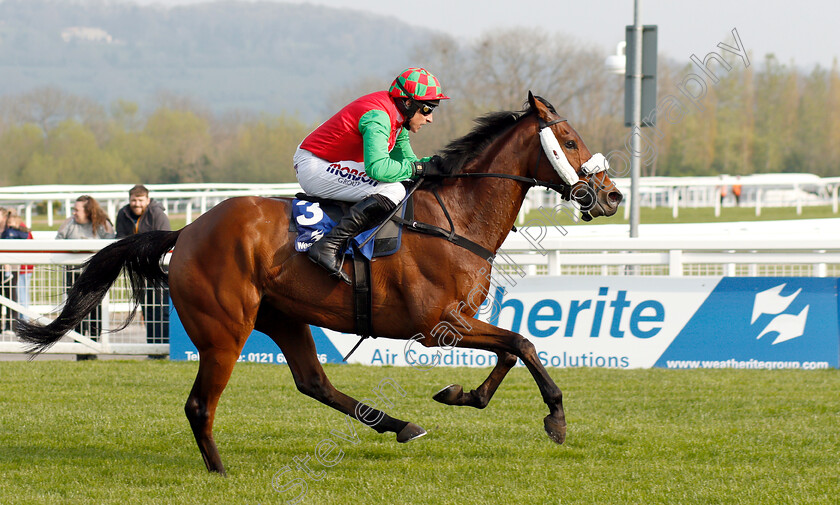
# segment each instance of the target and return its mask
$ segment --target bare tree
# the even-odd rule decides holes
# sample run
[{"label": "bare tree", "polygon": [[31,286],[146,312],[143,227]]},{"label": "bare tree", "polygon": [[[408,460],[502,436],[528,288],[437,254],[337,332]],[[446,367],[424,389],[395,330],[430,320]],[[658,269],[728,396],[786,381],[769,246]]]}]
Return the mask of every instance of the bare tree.
[{"label": "bare tree", "polygon": [[74,120],[86,125],[96,134],[105,132],[107,121],[103,107],[88,98],[70,94],[63,90],[52,87],[42,87],[19,95],[7,96],[0,99],[0,115],[15,123],[30,123],[38,125],[46,135],[59,124],[67,120]]},{"label": "bare tree", "polygon": [[[417,145],[440,148],[448,141],[469,131],[473,118],[497,110],[518,110],[523,108],[529,90],[547,99],[587,138],[595,138],[597,151],[620,145],[621,114],[623,82],[602,70],[602,56],[600,52],[561,35],[534,31],[526,27],[508,30],[490,32],[471,42],[461,43],[448,36],[440,36],[418,45],[414,53],[415,61],[429,61],[429,67],[440,77],[446,93],[454,99],[435,113],[441,124],[422,134]],[[601,146],[607,138],[611,146]]]}]

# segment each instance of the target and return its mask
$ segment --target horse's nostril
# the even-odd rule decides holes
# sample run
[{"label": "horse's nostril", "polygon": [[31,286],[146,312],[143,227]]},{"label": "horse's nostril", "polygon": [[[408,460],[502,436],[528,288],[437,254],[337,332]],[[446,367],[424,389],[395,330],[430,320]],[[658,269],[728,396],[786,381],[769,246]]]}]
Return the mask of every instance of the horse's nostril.
[{"label": "horse's nostril", "polygon": [[608,194],[608,199],[611,204],[613,204],[617,205],[622,201],[623,197],[622,193],[621,193],[617,191],[613,191]]}]

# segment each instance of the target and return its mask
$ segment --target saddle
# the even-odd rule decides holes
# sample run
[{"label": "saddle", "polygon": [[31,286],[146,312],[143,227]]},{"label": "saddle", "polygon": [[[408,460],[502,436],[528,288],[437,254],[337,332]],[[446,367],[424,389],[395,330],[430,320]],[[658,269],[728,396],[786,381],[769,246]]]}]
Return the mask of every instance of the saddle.
[{"label": "saddle", "polygon": [[[449,225],[448,229],[414,220],[414,209],[413,190],[420,186],[418,181],[411,190],[389,221],[377,231],[373,240],[368,240],[369,235],[377,228],[364,232],[350,241],[347,253],[353,256],[353,295],[355,326],[355,332],[362,337],[344,359],[350,356],[365,338],[373,336],[371,316],[372,299],[370,262],[372,258],[395,254],[400,248],[403,227],[411,231],[444,239],[475,254],[492,263],[494,253],[479,245],[457,234],[452,220],[442,200],[435,189],[431,190],[444,213]],[[289,231],[298,233],[295,249],[302,253],[337,223],[350,207],[352,203],[321,198],[299,193],[292,202],[289,219],[290,224]],[[328,220],[333,222],[321,227],[315,227],[315,232],[309,232],[308,241],[304,240],[303,231],[304,226],[311,230],[310,225]],[[312,208],[307,206],[318,204]]]},{"label": "saddle", "polygon": [[[362,336],[362,340],[347,355],[344,360],[355,350],[364,338],[372,336],[371,309],[372,302],[370,261],[374,258],[392,255],[400,249],[403,223],[414,219],[414,204],[413,195],[409,195],[401,204],[395,215],[378,230],[371,241],[370,236],[377,228],[363,232],[352,240],[347,252],[353,259],[353,298],[356,333]],[[289,219],[289,231],[298,234],[296,241],[296,250],[303,252],[340,221],[353,203],[328,199],[297,193],[292,203]],[[317,204],[317,210],[310,205]]]},{"label": "saddle", "polygon": [[[330,230],[344,215],[354,203],[315,197],[301,193],[297,193],[293,201],[289,231],[299,234],[296,243],[296,251],[303,252],[321,236]],[[412,194],[402,202],[397,214],[380,228],[373,240],[371,248],[368,243],[361,251],[363,255],[369,259],[391,255],[397,252],[401,246],[402,224],[406,221],[412,221],[414,214],[414,202]],[[304,202],[316,204],[325,217],[314,222],[316,217],[311,211],[310,206]],[[356,237],[355,241],[357,245],[367,240],[373,230],[367,230]],[[347,251],[352,257],[356,255],[353,246]],[[301,212],[296,219],[296,209]]]}]

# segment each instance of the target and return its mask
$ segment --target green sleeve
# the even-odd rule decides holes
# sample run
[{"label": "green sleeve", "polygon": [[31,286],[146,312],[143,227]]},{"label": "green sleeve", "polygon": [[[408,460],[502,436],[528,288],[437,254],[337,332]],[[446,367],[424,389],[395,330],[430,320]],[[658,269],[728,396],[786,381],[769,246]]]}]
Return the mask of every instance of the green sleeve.
[{"label": "green sleeve", "polygon": [[391,158],[399,161],[406,160],[411,162],[420,161],[430,161],[431,156],[418,159],[411,147],[409,141],[409,134],[407,129],[403,128],[400,133],[399,133],[394,147],[390,153]]},{"label": "green sleeve", "polygon": [[393,153],[388,152],[388,142],[390,135],[390,120],[386,112],[381,110],[371,110],[360,118],[358,126],[363,138],[363,148],[365,169],[369,177],[375,180],[383,182],[399,182],[410,178],[413,172],[413,162],[417,160],[410,148],[407,131],[403,129],[399,135]]},{"label": "green sleeve", "polygon": [[395,145],[390,154],[391,158],[399,161],[406,160],[413,162],[418,160],[411,147],[409,141],[409,136],[408,131],[403,127],[397,137]]}]

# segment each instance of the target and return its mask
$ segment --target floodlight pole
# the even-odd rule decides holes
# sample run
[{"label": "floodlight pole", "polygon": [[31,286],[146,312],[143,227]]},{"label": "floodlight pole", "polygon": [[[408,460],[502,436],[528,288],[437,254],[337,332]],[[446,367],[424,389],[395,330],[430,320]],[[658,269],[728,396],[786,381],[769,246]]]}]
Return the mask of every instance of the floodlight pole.
[{"label": "floodlight pole", "polygon": [[639,188],[640,178],[641,148],[641,107],[642,85],[642,48],[643,28],[641,22],[641,0],[634,0],[634,19],[633,34],[635,41],[635,49],[630,67],[632,73],[630,81],[632,88],[632,110],[631,115],[632,119],[631,130],[631,179],[630,202],[630,237],[639,237],[640,211],[640,192]]}]

